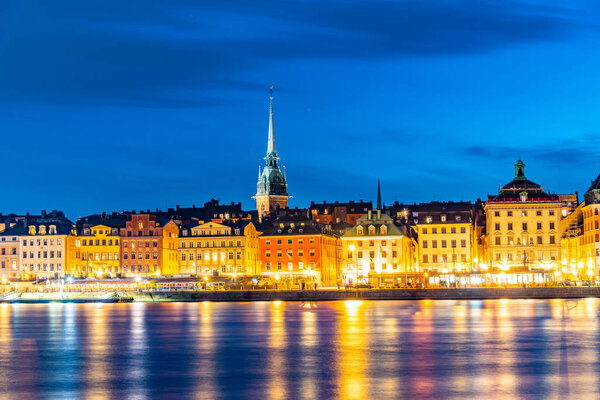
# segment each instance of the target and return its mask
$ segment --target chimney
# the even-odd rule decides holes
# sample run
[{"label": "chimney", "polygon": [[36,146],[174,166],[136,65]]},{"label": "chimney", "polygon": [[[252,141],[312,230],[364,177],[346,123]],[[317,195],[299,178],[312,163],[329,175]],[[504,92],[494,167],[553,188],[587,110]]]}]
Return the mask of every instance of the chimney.
[{"label": "chimney", "polygon": [[42,210],[41,213],[42,218],[45,218],[47,214],[46,215],[46,210]]},{"label": "chimney", "polygon": [[378,209],[377,212],[377,218],[380,219],[381,219],[381,210]]},{"label": "chimney", "polygon": [[372,211],[370,210],[368,210],[368,219],[370,220],[372,216]]}]

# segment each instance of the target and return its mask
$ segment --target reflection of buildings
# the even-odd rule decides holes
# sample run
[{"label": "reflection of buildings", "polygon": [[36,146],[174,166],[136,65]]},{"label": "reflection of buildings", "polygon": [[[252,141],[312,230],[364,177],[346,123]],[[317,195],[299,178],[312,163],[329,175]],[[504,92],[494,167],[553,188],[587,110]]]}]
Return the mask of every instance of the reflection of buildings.
[{"label": "reflection of buildings", "polygon": [[355,226],[346,232],[342,237],[342,252],[343,256],[342,269],[342,278],[345,283],[356,282],[392,283],[396,280],[405,278],[408,273],[418,273],[414,261],[414,244],[407,227],[396,224],[392,218],[379,210],[372,210],[358,220]]},{"label": "reflection of buildings", "polygon": [[562,204],[559,196],[546,193],[541,186],[530,181],[525,177],[524,170],[525,164],[519,159],[515,165],[515,176],[513,180],[501,188],[498,195],[490,196],[486,203],[488,259],[491,268],[497,268],[503,271],[518,268],[529,270],[533,268],[546,269],[556,268],[560,255],[559,225],[561,216]]}]

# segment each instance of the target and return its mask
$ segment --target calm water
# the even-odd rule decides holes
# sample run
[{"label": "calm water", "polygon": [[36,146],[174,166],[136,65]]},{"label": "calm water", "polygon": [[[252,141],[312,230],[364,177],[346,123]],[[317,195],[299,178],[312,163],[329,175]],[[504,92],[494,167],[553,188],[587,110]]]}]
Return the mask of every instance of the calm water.
[{"label": "calm water", "polygon": [[375,398],[505,398],[600,398],[600,376],[598,319],[600,303],[596,298],[577,301],[543,300],[371,302],[350,301],[317,303],[317,309],[303,308],[301,303],[266,302],[250,303],[102,304],[0,305],[0,397],[20,399],[37,398],[87,398],[91,399],[150,398],[254,398],[258,399]]}]

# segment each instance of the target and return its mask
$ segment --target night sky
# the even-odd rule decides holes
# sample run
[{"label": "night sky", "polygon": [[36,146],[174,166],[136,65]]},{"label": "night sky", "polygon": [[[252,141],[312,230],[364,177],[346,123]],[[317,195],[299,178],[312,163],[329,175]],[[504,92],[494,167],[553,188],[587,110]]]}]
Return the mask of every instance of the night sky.
[{"label": "night sky", "polygon": [[266,151],[269,85],[275,85],[275,131],[279,155],[287,170],[291,206],[307,207],[311,200],[375,200],[378,176],[381,180],[384,203],[441,200],[473,200],[494,193],[514,176],[513,165],[520,154],[526,164],[526,177],[557,193],[584,192],[600,171],[600,54],[598,24],[600,7],[595,1],[378,1],[187,1],[117,0],[87,1],[7,0],[0,9],[0,128],[2,132],[2,192],[0,209],[3,213],[61,209],[70,217],[105,211],[199,205],[213,197],[225,202],[241,201],[245,209],[252,209],[258,171]]}]

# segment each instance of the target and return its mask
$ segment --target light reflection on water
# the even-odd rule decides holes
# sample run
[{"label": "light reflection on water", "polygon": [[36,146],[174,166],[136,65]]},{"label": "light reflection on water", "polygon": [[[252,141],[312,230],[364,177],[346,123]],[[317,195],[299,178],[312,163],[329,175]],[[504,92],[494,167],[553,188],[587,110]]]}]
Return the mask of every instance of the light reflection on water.
[{"label": "light reflection on water", "polygon": [[290,399],[341,398],[345,399],[414,398],[600,398],[598,317],[600,305],[599,299],[565,300],[503,300],[484,301],[347,301],[306,304],[291,302],[137,304],[100,304],[0,305],[0,393],[9,398],[74,398],[97,399],[135,398],[247,398]]}]

